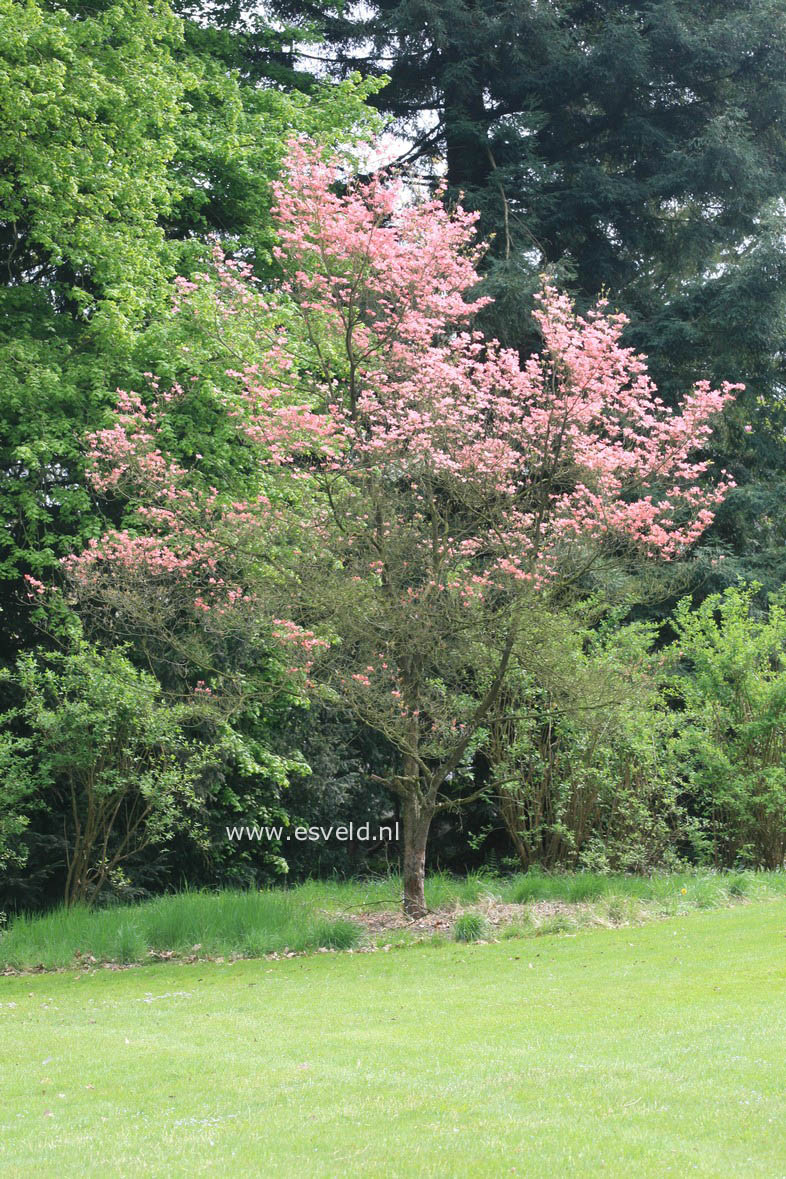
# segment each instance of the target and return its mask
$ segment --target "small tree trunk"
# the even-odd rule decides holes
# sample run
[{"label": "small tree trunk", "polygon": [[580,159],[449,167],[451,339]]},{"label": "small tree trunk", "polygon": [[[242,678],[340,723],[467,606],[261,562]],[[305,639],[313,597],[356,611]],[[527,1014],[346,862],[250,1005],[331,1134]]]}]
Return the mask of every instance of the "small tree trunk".
[{"label": "small tree trunk", "polygon": [[64,892],[64,904],[66,908],[70,908],[85,901],[89,863],[89,851],[82,838],[78,837],[75,841],[67,874]]},{"label": "small tree trunk", "polygon": [[414,919],[424,917],[427,911],[424,894],[426,849],[429,830],[435,810],[415,798],[405,797],[402,807],[403,856],[403,908],[406,915]]},{"label": "small tree trunk", "polygon": [[523,870],[528,871],[532,861],[531,849],[522,837],[521,832],[523,825],[523,808],[517,804],[516,798],[506,791],[498,796],[498,803],[501,816],[519,859]]}]

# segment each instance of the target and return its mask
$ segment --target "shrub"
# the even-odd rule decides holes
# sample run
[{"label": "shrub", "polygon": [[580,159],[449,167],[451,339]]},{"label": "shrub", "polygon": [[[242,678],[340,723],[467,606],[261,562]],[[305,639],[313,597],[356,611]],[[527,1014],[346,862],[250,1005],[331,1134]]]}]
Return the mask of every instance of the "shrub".
[{"label": "shrub", "polygon": [[717,866],[781,867],[786,851],[786,600],[784,594],[771,598],[767,615],[756,611],[754,601],[758,586],[734,587],[708,598],[694,611],[687,599],[679,604],[673,625],[678,636],[671,651],[674,663],[672,690],[680,709],[675,746],[682,766],[683,781],[703,825],[705,855]]},{"label": "shrub", "polygon": [[63,815],[65,864],[64,898],[66,905],[91,902],[122,873],[122,865],[148,845],[165,843],[188,808],[196,808],[193,757],[176,712],[162,703],[160,686],[152,676],[137,670],[120,650],[102,652],[79,638],[66,652],[20,656],[13,679],[22,703],[2,718],[5,728],[0,747],[0,833],[20,833],[32,813],[58,808]]},{"label": "shrub", "polygon": [[[668,758],[671,721],[662,705],[656,660],[650,653],[655,634],[650,627],[633,625],[615,629],[613,621],[599,630],[575,628],[552,617],[539,622],[539,652],[526,662],[538,672],[519,671],[489,728],[488,754],[500,812],[523,867],[589,869],[594,873],[644,871],[675,864],[678,849],[692,839],[692,823],[681,804]],[[595,899],[602,887],[588,877],[582,883],[589,892],[569,899]],[[521,899],[533,899],[539,886],[528,881]]]}]

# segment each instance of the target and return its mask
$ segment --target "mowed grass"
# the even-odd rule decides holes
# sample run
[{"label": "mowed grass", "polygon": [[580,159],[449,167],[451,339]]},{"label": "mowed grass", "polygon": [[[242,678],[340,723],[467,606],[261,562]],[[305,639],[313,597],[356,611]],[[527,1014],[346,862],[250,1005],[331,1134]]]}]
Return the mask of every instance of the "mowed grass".
[{"label": "mowed grass", "polygon": [[[148,962],[164,955],[181,958],[258,957],[273,953],[352,948],[363,939],[362,916],[401,907],[401,881],[396,875],[365,881],[311,881],[294,887],[256,891],[189,892],[91,911],[79,908],[13,918],[0,934],[0,969],[61,969],[78,963],[104,962],[122,965]],[[534,872],[503,877],[479,873],[460,878],[434,873],[426,882],[428,908],[458,915],[461,910],[493,902],[521,907],[505,928],[493,930],[469,913],[466,920],[480,922],[474,936],[539,936],[548,932],[572,932],[581,925],[640,922],[703,908],[718,908],[743,901],[786,898],[786,873],[676,873],[644,877],[583,873],[551,875]],[[545,900],[580,907],[534,922],[529,907]],[[395,936],[382,935],[381,941],[407,942],[424,934],[400,929]],[[455,927],[454,936],[474,939]]]},{"label": "mowed grass", "polygon": [[0,978],[0,1174],[13,1177],[246,1175],[423,1177],[576,1176],[782,1176],[786,1153],[786,901],[691,914],[643,926],[481,946],[451,943],[363,955],[325,954],[273,961],[151,966],[145,970]]}]

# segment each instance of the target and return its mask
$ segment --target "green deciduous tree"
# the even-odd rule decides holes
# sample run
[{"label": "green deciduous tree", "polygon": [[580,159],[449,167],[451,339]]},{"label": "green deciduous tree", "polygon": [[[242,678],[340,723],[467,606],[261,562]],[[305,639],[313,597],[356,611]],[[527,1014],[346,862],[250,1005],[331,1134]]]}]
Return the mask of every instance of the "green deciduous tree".
[{"label": "green deciduous tree", "polygon": [[[193,323],[187,333],[171,311],[174,276],[200,269],[214,234],[230,242],[266,276],[270,269],[270,192],[287,136],[301,129],[323,142],[347,144],[375,118],[363,101],[370,84],[318,82],[285,67],[281,36],[272,29],[254,65],[242,53],[242,42],[204,23],[200,13],[177,12],[163,0],[0,1],[0,634],[0,662],[14,667],[19,651],[51,646],[50,619],[29,610],[23,574],[57,580],[60,558],[100,531],[100,518],[118,514],[118,505],[88,489],[84,476],[85,435],[103,424],[118,384],[140,386],[149,367],[193,390],[189,413],[173,424],[171,441],[185,457],[201,452],[204,473],[225,490],[249,491],[250,465],[213,410],[211,386],[222,383],[227,355]],[[221,826],[238,818],[280,817],[278,800],[291,763],[271,751],[286,708],[282,703],[254,716],[204,716],[189,735],[215,755],[199,780],[200,833],[177,831],[171,858],[158,852],[134,863],[141,886],[190,880],[213,883],[242,868],[243,880],[262,880],[279,866],[274,847],[228,858]],[[53,864],[63,857],[62,817],[56,803],[25,826],[25,814],[7,807],[6,880],[19,904],[37,904],[52,893]],[[135,636],[123,635],[136,666],[154,671],[170,702],[193,689],[195,677],[182,676],[182,653],[156,648],[153,660]],[[267,656],[245,645],[232,653],[233,667],[265,681]],[[11,687],[2,686],[0,709],[14,700]],[[7,879],[26,857],[25,878]]]},{"label": "green deciduous tree", "polygon": [[707,853],[718,866],[732,866],[738,863],[771,869],[782,867],[786,853],[786,606],[782,593],[771,601],[767,615],[755,610],[754,599],[759,586],[733,587],[707,598],[695,611],[687,599],[680,603],[673,624],[678,636],[671,652],[677,665],[672,687],[679,705],[677,746],[686,786],[692,796],[692,807],[704,823]]},{"label": "green deciduous tree", "polygon": [[16,630],[19,572],[48,569],[64,550],[64,537],[84,536],[90,529],[89,501],[81,476],[80,440],[86,427],[97,420],[113,371],[127,356],[136,328],[165,295],[168,253],[160,219],[172,209],[174,194],[169,176],[185,84],[171,57],[178,24],[164,6],[121,1],[84,20],[32,1],[21,5],[4,0],[0,8],[0,135],[3,145],[0,190],[0,371],[3,387],[0,427],[0,502],[5,648],[10,653],[24,641]]},{"label": "green deciduous tree", "polygon": [[650,654],[656,630],[636,624],[619,627],[613,615],[598,629],[566,614],[542,614],[534,616],[506,694],[493,714],[484,751],[490,766],[490,790],[496,794],[500,812],[524,869],[561,867],[645,871],[674,862],[679,852],[687,850],[694,834],[694,824],[681,804],[669,744],[672,722],[661,697],[659,658]]},{"label": "green deciduous tree", "polygon": [[149,363],[174,370],[166,317],[175,273],[188,273],[204,258],[206,235],[217,233],[255,256],[261,271],[269,265],[269,192],[287,135],[298,128],[329,142],[347,142],[370,117],[362,101],[368,87],[356,84],[311,86],[309,93],[242,73],[214,39],[191,22],[185,25],[163,0],[150,4],[135,0],[56,6],[40,0],[0,0],[0,383],[0,604],[4,621],[1,657],[13,660],[14,652],[37,641],[20,601],[19,578],[26,570],[40,576],[97,529],[95,510],[83,477],[83,437],[99,424],[118,384],[138,381]]},{"label": "green deciduous tree", "polygon": [[[7,816],[11,836],[18,835],[35,812],[55,808],[63,817],[65,864],[63,895],[66,904],[92,903],[115,879],[127,861],[139,855],[148,845],[165,843],[177,826],[198,810],[194,786],[197,764],[175,711],[162,702],[160,688],[152,676],[138,672],[120,651],[101,652],[80,641],[69,652],[50,655],[43,661],[28,653],[19,659],[13,681],[21,700],[18,708],[5,715],[0,754],[3,781],[0,807]],[[6,856],[18,850],[7,845]]]}]

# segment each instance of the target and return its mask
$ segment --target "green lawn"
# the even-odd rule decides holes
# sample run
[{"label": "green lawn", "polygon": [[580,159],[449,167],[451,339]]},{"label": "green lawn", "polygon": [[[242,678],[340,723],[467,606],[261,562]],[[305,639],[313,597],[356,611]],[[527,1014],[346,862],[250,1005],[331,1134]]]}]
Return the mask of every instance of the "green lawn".
[{"label": "green lawn", "polygon": [[786,1164],[786,901],[683,915],[647,925],[485,945],[428,944],[373,954],[322,954],[285,960],[206,964],[0,978],[0,1171],[5,1176],[187,1176],[197,1174],[283,1176],[626,1176],[784,1176]]}]

